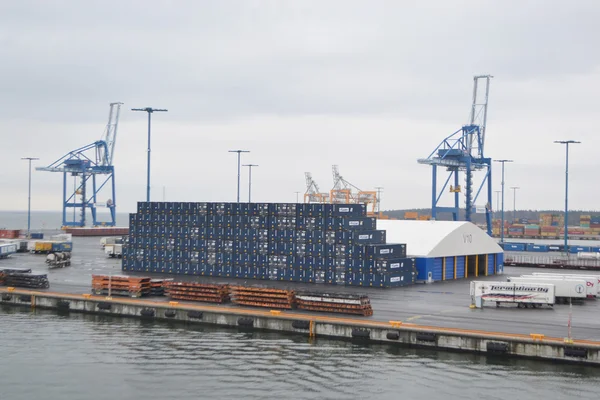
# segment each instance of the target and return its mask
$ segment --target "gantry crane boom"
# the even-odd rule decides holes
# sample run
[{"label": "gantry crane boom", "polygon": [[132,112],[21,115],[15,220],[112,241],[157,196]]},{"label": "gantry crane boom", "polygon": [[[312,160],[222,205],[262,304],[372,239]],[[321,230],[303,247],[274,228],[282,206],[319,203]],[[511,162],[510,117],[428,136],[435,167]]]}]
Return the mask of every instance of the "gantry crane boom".
[{"label": "gantry crane boom", "polygon": [[[469,124],[456,131],[444,139],[426,159],[418,159],[418,163],[432,165],[432,219],[436,219],[438,212],[451,212],[455,221],[459,219],[460,209],[459,196],[462,191],[459,175],[462,170],[465,174],[465,219],[471,222],[473,212],[477,210],[475,205],[484,186],[487,182],[487,200],[485,204],[486,221],[488,234],[491,234],[492,187],[491,170],[491,158],[484,157],[485,135],[486,131],[489,91],[491,75],[474,75],[473,98],[469,120]],[[445,207],[438,205],[452,178],[454,178],[453,185],[448,186],[454,198],[454,207]],[[437,182],[437,167],[445,167],[449,174],[439,193]],[[473,174],[476,170],[485,172],[477,192],[473,196]],[[479,91],[479,83],[481,79],[485,80],[485,89],[483,95],[483,102],[478,102],[482,95]]]},{"label": "gantry crane boom", "polygon": [[[71,226],[86,227],[86,211],[89,207],[91,211],[93,226],[116,226],[116,197],[113,162],[120,112],[120,108],[123,103],[115,102],[110,104],[109,119],[105,130],[100,140],[71,151],[46,167],[39,167],[35,170],[63,173],[63,227]],[[113,195],[107,199],[105,205],[110,210],[111,221],[100,222],[97,217],[96,207],[102,204],[98,202],[98,195],[110,180]],[[69,197],[68,195],[67,178],[68,174],[75,177],[75,180],[79,179]],[[67,209],[80,210],[80,215],[78,220],[74,217],[72,222],[67,219]],[[92,191],[89,197],[86,191],[91,177]],[[98,174],[104,178],[98,186],[96,178]]]}]

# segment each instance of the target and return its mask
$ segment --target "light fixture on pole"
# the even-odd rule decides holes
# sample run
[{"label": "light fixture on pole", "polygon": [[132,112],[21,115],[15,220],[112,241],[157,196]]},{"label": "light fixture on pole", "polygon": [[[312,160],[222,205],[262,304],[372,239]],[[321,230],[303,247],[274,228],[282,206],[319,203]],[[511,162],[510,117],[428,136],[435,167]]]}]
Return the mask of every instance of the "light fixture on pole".
[{"label": "light fixture on pole", "polygon": [[238,170],[237,181],[237,201],[239,204],[240,200],[240,159],[241,153],[248,153],[251,151],[241,150],[229,150],[230,153],[236,153],[238,154],[237,161]]},{"label": "light fixture on pole", "polygon": [[30,216],[31,208],[31,162],[35,160],[39,160],[39,158],[31,157],[24,157],[20,159],[23,160],[28,160],[29,168],[29,174],[28,205],[28,222],[27,233],[27,237],[30,238],[30,230],[31,220]]},{"label": "light fixture on pole", "polygon": [[519,187],[510,187],[511,190],[513,190],[513,211],[514,209],[513,216],[513,223],[517,223],[516,212],[516,191],[521,188]]},{"label": "light fixture on pole", "polygon": [[515,161],[511,160],[503,159],[501,160],[494,160],[494,162],[498,162],[502,164],[502,179],[501,183],[502,189],[501,191],[502,195],[501,216],[501,243],[504,243],[504,234],[505,230],[504,223],[504,183],[505,185],[504,179],[505,175],[504,171],[505,163],[510,163]]},{"label": "light fixture on pole", "polygon": [[565,141],[555,141],[553,143],[564,144],[566,148],[566,157],[565,180],[565,205],[564,228],[564,250],[568,256],[569,253],[568,250],[568,178],[569,156],[569,144],[577,144],[581,143],[580,141],[570,140]]},{"label": "light fixture on pole", "polygon": [[297,191],[295,192],[296,196],[296,203],[299,203],[299,193],[301,192]]},{"label": "light fixture on pole", "polygon": [[146,201],[150,203],[150,166],[151,144],[151,116],[153,112],[166,112],[169,110],[163,109],[157,109],[149,107],[144,108],[133,108],[132,111],[142,111],[148,113],[148,136],[147,159],[147,192]]},{"label": "light fixture on pole", "polygon": [[247,166],[249,169],[249,197],[248,202],[251,203],[251,193],[252,175],[252,167],[257,167],[260,165],[254,164],[246,164],[242,166]]}]

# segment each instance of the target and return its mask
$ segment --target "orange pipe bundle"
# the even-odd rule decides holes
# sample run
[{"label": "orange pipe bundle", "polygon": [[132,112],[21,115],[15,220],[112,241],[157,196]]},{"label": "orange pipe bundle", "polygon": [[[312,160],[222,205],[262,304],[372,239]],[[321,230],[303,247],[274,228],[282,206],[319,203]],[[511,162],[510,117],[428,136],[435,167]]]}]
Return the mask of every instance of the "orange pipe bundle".
[{"label": "orange pipe bundle", "polygon": [[151,290],[151,279],[146,277],[113,276],[101,275],[92,275],[92,293],[106,295],[109,293],[109,286],[111,295],[123,295],[133,297],[139,297],[149,295]]},{"label": "orange pipe bundle", "polygon": [[231,301],[236,304],[242,305],[280,309],[290,309],[295,308],[295,292],[291,290],[267,288],[255,287],[233,286],[231,288]]},{"label": "orange pipe bundle", "polygon": [[223,303],[229,301],[229,290],[228,285],[185,282],[178,282],[170,281],[165,283],[165,289],[168,295],[171,299],[207,302],[214,303]]}]

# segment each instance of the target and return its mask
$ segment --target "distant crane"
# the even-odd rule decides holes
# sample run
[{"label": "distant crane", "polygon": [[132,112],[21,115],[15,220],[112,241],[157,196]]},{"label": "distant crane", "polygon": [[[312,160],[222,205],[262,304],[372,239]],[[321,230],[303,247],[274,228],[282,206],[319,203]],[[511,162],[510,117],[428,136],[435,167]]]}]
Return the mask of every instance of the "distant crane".
[{"label": "distant crane", "polygon": [[325,193],[321,193],[317,184],[312,177],[311,172],[305,172],[306,187],[306,191],[304,195],[304,203],[329,203],[329,194]]},{"label": "distant crane", "polygon": [[[92,217],[92,226],[116,226],[116,214],[115,185],[113,160],[120,112],[120,108],[123,103],[115,102],[110,104],[108,124],[101,139],[85,146],[79,148],[68,153],[47,167],[37,167],[36,171],[63,172],[63,226],[86,227],[86,210],[90,208]],[[96,208],[99,206],[106,206],[110,212],[110,221],[99,222]],[[109,181],[113,194],[103,203],[99,203],[99,194]],[[67,174],[80,180],[72,192],[67,188]],[[79,210],[79,220],[74,217],[72,222],[67,220],[67,209]],[[88,188],[91,179],[91,192],[88,194]]]},{"label": "distant crane", "polygon": [[346,180],[340,175],[338,166],[333,164],[332,170],[334,185],[330,192],[330,203],[361,204],[366,204],[367,208],[371,207],[371,210],[367,212],[374,215],[377,205],[377,192],[373,191],[364,191],[360,189]]},{"label": "distant crane", "polygon": [[[473,98],[470,115],[470,123],[464,126],[444,139],[426,159],[418,159],[419,164],[427,164],[432,166],[432,219],[436,219],[437,213],[442,212],[451,212],[455,221],[459,220],[460,207],[459,196],[462,191],[459,176],[460,171],[465,172],[465,220],[471,221],[473,212],[479,212],[475,205],[483,187],[487,182],[487,199],[485,206],[487,232],[490,236],[492,232],[491,221],[492,199],[491,159],[484,156],[489,91],[491,75],[474,76]],[[454,178],[453,185],[449,185],[449,192],[454,198],[454,207],[442,207],[439,203],[453,176]],[[437,166],[446,168],[449,174],[439,193],[437,182]],[[474,171],[485,171],[480,185],[474,195],[473,176]],[[480,95],[479,80],[484,80],[484,93]],[[480,96],[484,97],[480,102]]]}]

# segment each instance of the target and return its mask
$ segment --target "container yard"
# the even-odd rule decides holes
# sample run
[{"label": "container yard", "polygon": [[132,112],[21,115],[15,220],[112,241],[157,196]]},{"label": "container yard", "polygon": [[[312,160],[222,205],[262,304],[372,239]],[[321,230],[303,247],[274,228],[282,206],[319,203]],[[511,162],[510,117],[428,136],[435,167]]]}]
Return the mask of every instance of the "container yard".
[{"label": "container yard", "polygon": [[[506,308],[501,313],[479,314],[480,310],[470,309],[469,279],[459,279],[387,289],[297,282],[254,280],[231,277],[216,277],[137,272],[120,275],[122,260],[112,259],[104,253],[97,238],[72,238],[77,251],[73,253],[71,268],[49,269],[37,255],[18,253],[5,260],[2,268],[27,267],[31,270],[16,272],[35,276],[32,280],[47,278],[51,288],[34,290],[27,287],[1,288],[3,305],[47,307],[65,310],[133,316],[156,319],[172,319],[192,322],[211,323],[295,332],[310,332],[311,320],[313,335],[356,338],[362,335],[363,340],[381,340],[387,343],[478,351],[487,348],[487,341],[506,343],[506,354],[538,357],[579,362],[593,362],[595,355],[588,349],[583,359],[564,355],[574,344],[565,343],[568,306],[557,304],[550,313],[537,309],[534,314],[525,310]],[[586,317],[598,307],[595,300],[586,300],[585,306],[573,309],[575,345],[591,349],[600,345],[600,322]],[[249,288],[262,290],[261,300],[265,306],[238,304],[231,302],[231,290],[225,292],[224,287],[236,288],[240,301],[256,300],[256,296],[248,296]],[[294,308],[272,308],[273,301],[264,299],[279,299],[274,304],[295,304]],[[473,279],[499,281],[500,276],[481,276]],[[205,301],[217,297],[221,302]],[[277,296],[264,296],[270,291]],[[527,271],[520,268],[514,271]]]},{"label": "container yard", "polygon": [[[544,239],[562,239],[564,236],[564,214],[540,214],[540,221],[535,221],[522,219],[513,223],[505,221],[504,234],[504,238]],[[569,226],[567,229],[567,234],[570,239],[577,240],[600,240],[600,215],[582,215],[578,226]],[[501,220],[494,220],[493,225],[492,233],[494,237],[501,237]]]}]

